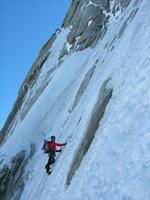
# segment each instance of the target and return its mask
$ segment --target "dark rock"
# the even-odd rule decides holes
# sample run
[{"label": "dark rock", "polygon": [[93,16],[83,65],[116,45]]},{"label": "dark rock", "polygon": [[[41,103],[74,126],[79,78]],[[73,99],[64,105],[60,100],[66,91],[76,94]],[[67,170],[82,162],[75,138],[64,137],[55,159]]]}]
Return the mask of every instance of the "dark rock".
[{"label": "dark rock", "polygon": [[9,168],[6,166],[4,166],[0,171],[0,194],[1,200],[4,200],[5,194],[7,189],[7,185],[9,180]]},{"label": "dark rock", "polygon": [[30,152],[29,157],[31,158],[34,154],[36,150],[36,147],[34,143],[31,143],[30,146]]},{"label": "dark rock", "polygon": [[61,32],[60,31],[60,29],[57,29],[52,35],[48,41],[47,41],[40,51],[40,53],[39,53],[42,58],[43,54],[44,56],[46,52],[47,53],[52,46],[52,45],[55,40],[57,36],[57,33]]},{"label": "dark rock", "polygon": [[115,16],[115,13],[120,9],[121,9],[121,13],[126,7],[127,9],[127,7],[131,1],[132,0],[115,0],[115,3],[112,11]]},{"label": "dark rock", "polygon": [[9,200],[13,197],[15,200],[19,200],[20,196],[24,186],[23,175],[25,166],[27,161],[25,151],[21,151],[21,152],[16,155],[16,156],[12,158],[11,163],[11,167],[9,168],[8,166],[4,165],[2,169],[0,171],[0,194],[1,200]]},{"label": "dark rock", "polygon": [[[110,0],[94,0],[88,1],[90,0],[85,0],[77,1],[79,0],[74,0],[65,18],[64,22],[62,26],[66,28],[67,26],[71,26],[71,30],[69,33],[67,37],[67,41],[71,44],[72,44],[72,50],[75,51],[80,51],[93,46],[96,44],[99,39],[102,39],[107,29],[107,23],[109,19],[109,16],[104,14],[110,12]],[[132,0],[116,0],[113,8],[112,11],[114,15],[120,8],[122,12],[127,6],[128,6],[131,1]],[[89,24],[90,20],[92,20],[90,26]],[[63,57],[63,53],[62,56],[60,57]]]},{"label": "dark rock", "polygon": [[87,73],[86,73],[84,78],[80,85],[80,86],[75,97],[73,105],[71,109],[71,110],[68,111],[72,112],[80,100],[85,91],[88,86],[93,74],[97,64],[98,60],[97,60],[94,65],[94,66],[89,69]]},{"label": "dark rock", "polygon": [[62,50],[61,51],[59,56],[59,60],[63,57],[69,53],[66,46],[66,43],[65,43]]},{"label": "dark rock", "polygon": [[98,5],[102,7],[102,8],[108,12],[110,11],[110,0],[92,0],[93,3]]},{"label": "dark rock", "polygon": [[136,9],[134,9],[129,16],[125,21],[121,27],[120,30],[118,34],[118,38],[120,38],[124,32],[128,24],[132,21],[136,14],[138,10],[138,8]]},{"label": "dark rock", "polygon": [[[97,40],[101,38],[104,28],[104,26],[107,26],[108,16],[105,16],[104,12],[102,11],[109,11],[110,5],[109,6],[109,1],[90,1],[94,4],[87,4],[90,2],[88,1],[83,0],[79,2],[75,10],[74,8],[74,12],[69,12],[65,19],[64,24],[68,24],[68,26],[72,26],[72,28],[67,37],[67,41],[71,44],[72,44],[72,50],[80,51],[85,49],[86,48],[93,46]],[[69,19],[67,21],[67,17],[68,15]],[[91,24],[88,23],[91,21]]]},{"label": "dark rock", "polygon": [[80,1],[81,0],[73,0],[68,12],[66,16],[62,25],[62,27],[66,28],[68,25],[69,27],[69,25],[74,14],[77,8]]},{"label": "dark rock", "polygon": [[101,88],[98,93],[98,97],[97,101],[94,106],[92,110],[90,118],[88,123],[87,124],[86,132],[85,132],[83,140],[82,140],[78,150],[72,162],[69,173],[68,172],[67,183],[66,181],[67,186],[70,184],[75,172],[79,167],[82,160],[84,156],[87,152],[92,142],[98,128],[101,120],[105,112],[107,106],[111,98],[113,90],[111,89],[107,89],[107,85],[110,79],[107,79],[103,84]]}]

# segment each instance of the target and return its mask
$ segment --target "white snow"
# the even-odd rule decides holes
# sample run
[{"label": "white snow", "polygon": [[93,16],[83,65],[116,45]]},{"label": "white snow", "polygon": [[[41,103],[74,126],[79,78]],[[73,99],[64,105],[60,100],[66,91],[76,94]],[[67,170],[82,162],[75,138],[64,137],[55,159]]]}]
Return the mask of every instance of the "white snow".
[{"label": "white snow", "polygon": [[[149,26],[150,18],[150,0],[143,0],[136,15],[126,28],[124,33],[118,39],[118,34],[122,25],[129,16],[133,8],[131,6],[127,8],[128,12],[124,12],[119,20],[110,20],[108,29],[103,39],[93,48],[71,54],[64,58],[62,65],[53,72],[51,80],[41,95],[32,107],[30,111],[22,122],[18,124],[15,130],[0,150],[0,156],[5,158],[4,163],[9,163],[12,155],[14,155],[22,149],[28,149],[31,142],[36,143],[37,151],[26,168],[25,174],[28,174],[25,187],[20,200],[123,200],[150,200],[150,91],[150,45],[149,41],[150,37],[150,30]],[[67,188],[66,181],[70,167],[85,133],[86,127],[91,115],[91,111],[97,100],[98,92],[104,81],[111,77],[108,87],[113,88],[113,92],[112,96],[97,130],[91,145],[82,160],[71,181],[71,183]],[[51,176],[46,176],[44,167],[47,160],[47,155],[43,155],[41,148],[44,137],[48,138],[52,135],[56,135],[58,143],[67,141],[67,145],[63,150],[56,162]],[[37,85],[33,90],[37,89],[36,87],[41,85],[47,72],[56,65],[57,67],[59,53],[63,45],[66,41],[68,30],[63,30],[58,36],[52,48],[52,52],[47,60],[37,81]],[[86,73],[94,64],[98,58],[98,63],[88,86],[83,94],[74,110],[70,113],[69,111],[74,101],[75,96]],[[11,147],[11,152],[7,149]]]},{"label": "white snow", "polygon": [[90,20],[88,23],[88,27],[92,24],[93,20]]},{"label": "white snow", "polygon": [[94,3],[91,1],[90,0],[87,6],[92,5],[96,6],[97,7],[102,7],[98,4]]},{"label": "white snow", "polygon": [[66,47],[68,52],[70,52],[70,50],[72,46],[73,45],[69,44],[69,42],[66,42]]}]

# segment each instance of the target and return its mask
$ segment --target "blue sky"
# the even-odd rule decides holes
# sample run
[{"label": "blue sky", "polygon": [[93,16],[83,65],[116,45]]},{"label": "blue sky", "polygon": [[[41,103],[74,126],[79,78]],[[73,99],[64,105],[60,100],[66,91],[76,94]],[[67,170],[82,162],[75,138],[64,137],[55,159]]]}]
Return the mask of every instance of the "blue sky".
[{"label": "blue sky", "polygon": [[38,54],[41,48],[55,30],[56,28],[60,27],[70,5],[73,0],[0,0],[0,129],[1,129],[17,97],[17,93],[31,66]]}]

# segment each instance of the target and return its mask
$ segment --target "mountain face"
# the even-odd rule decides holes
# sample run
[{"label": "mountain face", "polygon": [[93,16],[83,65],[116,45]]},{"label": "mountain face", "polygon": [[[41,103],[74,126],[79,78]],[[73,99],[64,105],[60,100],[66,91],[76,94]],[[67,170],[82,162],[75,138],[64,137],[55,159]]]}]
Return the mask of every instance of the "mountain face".
[{"label": "mountain face", "polygon": [[[149,26],[150,18],[150,0],[73,0],[61,28],[57,29],[41,50],[30,70],[19,91],[17,99],[0,134],[0,200],[7,200],[94,200],[149,200],[150,196],[149,184],[150,180],[150,83],[149,75],[150,71],[150,30]],[[62,152],[56,156],[56,160],[50,177],[45,172],[45,165],[49,156],[41,151],[44,138],[49,139],[51,135],[55,135],[58,142],[67,142],[66,146],[62,148]]]}]

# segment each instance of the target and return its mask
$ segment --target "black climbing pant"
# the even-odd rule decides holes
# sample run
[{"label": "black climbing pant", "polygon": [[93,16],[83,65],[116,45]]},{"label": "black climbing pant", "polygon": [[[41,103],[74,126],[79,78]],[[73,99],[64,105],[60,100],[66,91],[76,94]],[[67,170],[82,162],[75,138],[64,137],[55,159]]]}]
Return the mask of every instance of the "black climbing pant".
[{"label": "black climbing pant", "polygon": [[50,164],[51,166],[55,161],[55,152],[51,152],[49,153],[48,154],[49,158],[47,164],[45,165],[46,171],[47,172],[49,172],[50,168]]}]

